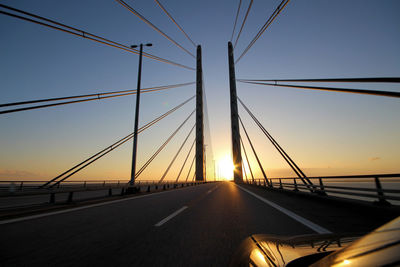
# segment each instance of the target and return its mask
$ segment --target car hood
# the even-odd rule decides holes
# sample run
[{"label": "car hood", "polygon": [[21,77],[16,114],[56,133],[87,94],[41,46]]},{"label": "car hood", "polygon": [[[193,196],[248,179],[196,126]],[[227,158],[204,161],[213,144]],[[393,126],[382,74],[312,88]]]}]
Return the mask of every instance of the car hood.
[{"label": "car hood", "polygon": [[308,265],[337,250],[347,246],[356,239],[359,238],[360,234],[350,234],[342,235],[330,234],[306,235],[290,237],[278,236],[261,234],[257,234],[249,237],[244,240],[235,254],[231,262],[230,266],[285,266]]},{"label": "car hood", "polygon": [[349,246],[334,253],[312,265],[313,267],[328,266],[400,266],[400,217],[397,218],[356,241]]},{"label": "car hood", "polygon": [[399,217],[370,233],[361,237],[361,234],[348,234],[338,235],[334,234],[310,235],[287,237],[260,234],[251,236],[243,241],[233,258],[231,262],[231,266],[309,266],[317,267],[328,266],[396,266],[400,265],[400,217]]}]

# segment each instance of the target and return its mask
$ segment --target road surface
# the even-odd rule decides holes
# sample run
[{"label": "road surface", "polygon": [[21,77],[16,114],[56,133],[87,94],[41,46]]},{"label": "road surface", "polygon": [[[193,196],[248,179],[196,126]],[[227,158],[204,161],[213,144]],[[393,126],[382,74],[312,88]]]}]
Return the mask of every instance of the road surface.
[{"label": "road surface", "polygon": [[329,216],[323,216],[319,219],[308,211],[299,208],[299,201],[292,205],[277,199],[272,192],[268,201],[268,192],[249,186],[239,185],[229,182],[213,183],[121,199],[59,212],[39,215],[43,217],[24,218],[14,221],[0,221],[1,237],[0,266],[176,266],[226,266],[242,240],[252,234],[261,233],[279,235],[292,235],[311,234],[320,231],[342,231],[342,223],[332,223]]}]

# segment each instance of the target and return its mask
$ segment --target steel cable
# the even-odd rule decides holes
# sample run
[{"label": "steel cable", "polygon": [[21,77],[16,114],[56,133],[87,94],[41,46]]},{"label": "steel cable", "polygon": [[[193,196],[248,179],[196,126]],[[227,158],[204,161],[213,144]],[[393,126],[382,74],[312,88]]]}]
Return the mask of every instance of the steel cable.
[{"label": "steel cable", "polygon": [[400,83],[400,77],[370,77],[364,78],[366,77],[362,78],[337,78],[315,79],[272,79],[258,80],[250,79],[252,80],[246,79],[237,79],[238,81],[242,81],[242,82],[246,81],[261,82],[282,82],[280,81],[289,82],[345,82],[366,83]]},{"label": "steel cable", "polygon": [[158,0],[155,0],[156,2],[159,6],[164,12],[173,22],[186,37],[196,48],[196,45],[188,35],[183,29],[175,20],[172,16],[164,7]]},{"label": "steel cable", "polygon": [[[69,101],[49,104],[33,106],[21,108],[5,110],[0,112],[0,114],[4,114],[35,109],[44,108],[62,105],[91,101],[98,100],[106,99],[123,96],[131,95],[136,94],[136,90],[128,90],[124,91],[114,92],[94,94],[83,96],[75,96],[58,98],[46,99],[18,102],[2,104],[1,103],[0,107],[18,105],[24,105],[34,103],[56,101],[61,99],[65,99],[82,98],[88,96],[98,96],[96,97],[81,100]],[[142,93],[156,92],[164,90],[178,87],[195,83],[191,83],[171,86],[165,86],[149,88],[145,88],[141,90],[141,94]],[[116,94],[120,92],[129,92],[131,93]],[[110,94],[115,94],[110,96],[101,96],[104,95],[108,95]]]},{"label": "steel cable", "polygon": [[240,117],[241,116],[238,116],[239,120],[247,138],[248,142],[249,142],[253,152],[255,156],[258,163],[259,167],[261,170],[264,178],[267,184],[269,185],[269,182],[267,178],[268,178],[266,174],[265,173],[264,168],[263,168],[258,156],[253,145],[246,129]]},{"label": "steel cable", "polygon": [[[240,135],[240,139],[242,146],[246,159],[250,172],[252,178],[253,184],[254,182],[254,177],[250,164],[247,154],[243,141]],[[246,174],[246,178],[247,180],[247,176]],[[246,169],[244,168],[243,168],[244,170]]]},{"label": "steel cable", "polygon": [[[302,181],[305,185],[310,186],[314,185],[312,183],[298,166],[289,156],[283,149],[269,133],[258,120],[253,114],[241,100],[238,96],[239,101],[248,113],[267,137],[274,146],[289,165],[296,174]],[[313,191],[313,188],[309,190]]]},{"label": "steel cable", "polygon": [[236,16],[233,29],[232,34],[230,40],[231,41],[232,41],[234,34],[238,18],[239,15],[242,2],[242,0],[240,0],[239,3],[238,8],[236,14]]},{"label": "steel cable", "polygon": [[[64,24],[30,13],[1,4],[0,3],[0,7],[29,16],[60,26],[58,27],[53,25],[29,18],[21,16],[0,10],[0,14],[7,15],[16,18],[27,21],[44,26],[74,35],[82,38],[91,40],[100,43],[129,52],[135,54],[139,55],[140,53],[139,51],[130,47],[107,39],[87,32]],[[194,68],[183,65],[160,57],[147,53],[143,53],[143,57],[144,56],[151,59],[181,67],[192,70],[196,70]],[[62,27],[67,29],[60,28]]]},{"label": "steel cable", "polygon": [[193,131],[196,125],[195,123],[193,126],[186,137],[183,142],[179,148],[177,152],[171,161],[166,170],[160,179],[158,183],[161,183],[164,179],[168,173],[171,167],[175,161],[177,157],[186,143],[189,137]]},{"label": "steel cable", "polygon": [[[131,89],[133,90],[126,90],[107,92],[97,93],[82,95],[71,96],[63,97],[51,98],[45,99],[33,100],[17,102],[8,103],[4,104],[0,104],[0,107],[12,106],[17,105],[21,105],[37,103],[44,102],[52,101],[56,101],[70,99],[87,97],[94,96],[99,96],[112,94],[125,93],[131,92],[136,93],[136,89]],[[173,88],[184,86],[193,84],[196,82],[191,82],[187,83],[184,83],[172,85],[159,86],[155,87],[143,88],[141,90],[142,93],[142,90],[146,92],[149,91],[151,92]]]},{"label": "steel cable", "polygon": [[132,13],[155,30],[174,44],[184,51],[190,55],[194,58],[196,57],[191,53],[166,34],[148,20],[138,12],[122,0],[114,0],[117,1],[119,3]]},{"label": "steel cable", "polygon": [[326,91],[332,91],[346,93],[361,94],[370,95],[381,96],[390,97],[394,97],[399,98],[400,96],[400,92],[386,91],[375,90],[355,89],[336,88],[328,87],[321,87],[309,86],[295,85],[283,84],[271,83],[255,82],[238,80],[239,82],[252,84],[270,86],[281,87],[285,87],[299,89],[313,90]]},{"label": "steel cable", "polygon": [[[247,174],[246,169],[244,166],[243,169],[245,175],[246,183],[248,183],[248,178]],[[243,158],[243,157],[242,156],[242,158]]]},{"label": "steel cable", "polygon": [[[89,162],[77,170],[58,181],[50,187],[52,187],[67,179],[68,178],[79,171],[97,160],[110,152],[132,138],[133,138],[133,133],[130,134],[124,138],[122,142],[118,142],[109,147],[108,151],[105,151],[103,154],[99,155],[100,153],[95,154],[100,156],[94,159]],[[185,102],[171,110],[159,117],[148,123],[144,126],[142,127],[138,130],[138,134],[142,132],[153,125],[167,116],[173,112],[184,104],[188,102],[186,100]],[[73,168],[74,169],[89,160],[90,159],[88,159]],[[63,173],[65,174],[73,170],[71,169],[68,171]],[[53,179],[54,180],[58,178],[63,175],[63,174]],[[93,158],[94,156],[90,157]]]},{"label": "steel cable", "polygon": [[187,182],[192,168],[196,157],[196,155],[194,155],[193,159],[190,166],[187,176],[185,180],[185,182]]},{"label": "steel cable", "polygon": [[150,164],[156,157],[165,147],[179,131],[194,113],[194,109],[190,114],[178,127],[167,139],[157,150],[135,174],[135,179],[137,179],[140,175]]},{"label": "steel cable", "polygon": [[194,181],[196,176],[196,172],[194,171],[193,175],[192,182]]},{"label": "steel cable", "polygon": [[237,37],[234,45],[233,48],[235,48],[241,35],[243,29],[247,19],[249,13],[253,3],[253,0],[250,0],[250,2],[247,10],[243,21]]},{"label": "steel cable", "polygon": [[[209,121],[208,108],[206,92],[204,84],[204,78],[202,74],[203,85],[202,89],[203,93],[203,116],[204,136],[204,143],[208,148],[209,149],[205,150],[205,166],[207,167],[207,160],[212,162],[214,159],[213,147],[211,137],[210,125]],[[215,166],[212,166],[212,168],[215,175]],[[210,157],[206,157],[208,155],[212,156]]]},{"label": "steel cable", "polygon": [[187,160],[188,159],[191,152],[194,146],[196,139],[195,139],[192,144],[186,157],[180,170],[177,176],[177,178],[175,182],[179,182],[178,181],[183,170],[186,164]]},{"label": "steel cable", "polygon": [[[47,182],[41,186],[40,187],[42,188],[57,180],[58,179],[89,161],[91,161],[89,163],[84,166],[85,167],[112,151],[115,148],[124,143],[133,137],[133,133],[130,133],[130,134],[121,139],[92,156],[88,158],[80,163],[76,165],[59,175]],[[187,103],[195,97],[195,95],[187,100],[158,117],[150,122],[141,127],[138,131],[139,134],[156,123],[169,115]],[[66,177],[52,185],[51,186],[51,187],[63,181],[72,175],[72,174]],[[78,169],[81,170],[82,168]],[[73,174],[76,173],[75,171]]]},{"label": "steel cable", "polygon": [[300,173],[294,165],[292,165],[291,159],[290,162],[286,156],[285,157],[286,153],[283,153],[283,152],[276,142],[272,137],[265,129],[258,120],[244,104],[240,99],[239,97],[238,99],[242,105],[248,113],[256,123],[262,131],[267,137],[275,147],[288,164],[289,164],[295,173],[300,177],[302,177],[302,175],[300,175]]},{"label": "steel cable", "polygon": [[278,6],[273,13],[259,31],[246,48],[235,62],[235,64],[243,57],[254,44],[261,36],[265,31],[271,24],[279,14],[286,6],[289,2],[291,0],[283,0]]}]

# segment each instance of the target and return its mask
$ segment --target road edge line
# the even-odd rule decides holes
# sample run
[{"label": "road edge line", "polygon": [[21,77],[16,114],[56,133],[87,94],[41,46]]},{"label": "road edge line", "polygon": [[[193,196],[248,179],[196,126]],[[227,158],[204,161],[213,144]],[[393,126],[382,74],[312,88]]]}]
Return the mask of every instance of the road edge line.
[{"label": "road edge line", "polygon": [[239,185],[235,184],[238,187],[249,194],[265,203],[276,209],[295,220],[301,223],[316,232],[320,234],[331,234],[332,232],[327,229],[312,222],[300,216],[295,213],[272,202],[254,193],[249,190],[244,188]]}]

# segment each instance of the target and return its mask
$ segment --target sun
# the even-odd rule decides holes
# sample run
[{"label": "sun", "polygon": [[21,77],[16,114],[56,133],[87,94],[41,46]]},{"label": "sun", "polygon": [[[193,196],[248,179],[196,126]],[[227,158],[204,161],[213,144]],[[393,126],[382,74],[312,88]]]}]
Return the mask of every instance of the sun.
[{"label": "sun", "polygon": [[220,159],[217,164],[218,170],[218,176],[223,179],[228,180],[232,180],[233,178],[234,166],[231,157],[230,158],[227,154],[226,156]]}]

